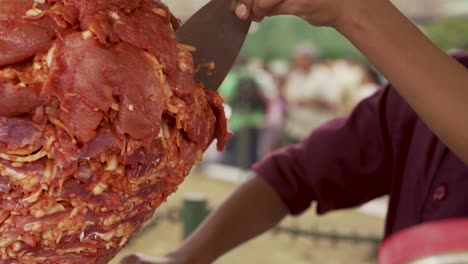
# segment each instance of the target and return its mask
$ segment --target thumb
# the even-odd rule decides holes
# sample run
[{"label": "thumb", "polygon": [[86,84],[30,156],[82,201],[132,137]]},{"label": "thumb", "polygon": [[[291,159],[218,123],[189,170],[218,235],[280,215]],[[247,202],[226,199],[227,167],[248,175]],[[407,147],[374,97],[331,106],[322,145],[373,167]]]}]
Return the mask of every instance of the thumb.
[{"label": "thumb", "polygon": [[239,0],[237,3],[236,7],[235,12],[238,18],[245,20],[250,18],[252,14],[253,2],[253,0]]},{"label": "thumb", "polygon": [[271,9],[285,1],[283,0],[239,0],[236,10],[236,14],[239,18],[244,19],[250,19],[258,22],[262,20],[269,13]]}]

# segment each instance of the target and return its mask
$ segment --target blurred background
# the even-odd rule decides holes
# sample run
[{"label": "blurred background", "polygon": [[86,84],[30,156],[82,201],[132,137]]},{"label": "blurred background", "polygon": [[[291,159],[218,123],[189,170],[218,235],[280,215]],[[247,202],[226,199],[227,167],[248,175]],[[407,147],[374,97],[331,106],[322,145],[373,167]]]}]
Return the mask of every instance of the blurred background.
[{"label": "blurred background", "polygon": [[[323,122],[332,118],[349,114],[358,103],[378,90],[386,81],[348,41],[332,29],[312,27],[302,20],[288,16],[267,19],[260,24],[254,24],[238,59],[219,91],[224,98],[230,129],[235,135],[224,152],[219,153],[213,148],[208,150],[203,161],[196,167],[177,193],[170,197],[167,203],[157,210],[153,219],[119,256],[112,263],[117,263],[124,254],[137,251],[153,256],[160,256],[175,248],[211,210],[217,206],[234,188],[249,176],[249,167],[273,150],[300,141],[313,129]],[[225,264],[244,263],[375,263],[376,252],[382,237],[387,204],[387,199],[383,197],[359,208],[337,212],[318,217],[313,208],[301,217],[287,219],[274,230],[224,256],[217,263]],[[447,52],[468,50],[468,0],[393,0],[396,6],[416,23],[426,35]],[[184,21],[208,0],[172,0],[167,2],[174,14]]]}]

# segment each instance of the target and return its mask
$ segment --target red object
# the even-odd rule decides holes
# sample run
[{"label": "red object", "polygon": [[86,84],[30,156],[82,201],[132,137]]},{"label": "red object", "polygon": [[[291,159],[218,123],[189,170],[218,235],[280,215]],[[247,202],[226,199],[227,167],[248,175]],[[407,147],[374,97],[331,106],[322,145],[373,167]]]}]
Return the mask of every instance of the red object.
[{"label": "red object", "polygon": [[398,233],[385,240],[379,252],[378,259],[378,264],[405,264],[410,262],[428,257],[453,253],[468,252],[468,219],[460,219],[456,220],[448,220],[437,222],[428,223],[405,230]]},{"label": "red object", "polygon": [[214,139],[218,139],[218,147],[222,148],[228,137],[221,96],[194,82],[194,69],[190,47],[177,43],[174,32],[180,25],[164,4],[157,0],[0,0],[0,263],[55,264],[95,264],[106,263],[125,245],[183,180]]}]

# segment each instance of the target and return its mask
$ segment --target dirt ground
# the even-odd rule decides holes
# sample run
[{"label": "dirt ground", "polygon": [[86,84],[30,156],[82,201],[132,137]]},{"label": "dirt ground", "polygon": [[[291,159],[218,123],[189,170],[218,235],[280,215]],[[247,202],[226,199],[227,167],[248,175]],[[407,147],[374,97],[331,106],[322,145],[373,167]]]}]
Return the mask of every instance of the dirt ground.
[{"label": "dirt ground", "polygon": [[[302,237],[294,238],[285,234],[276,234],[269,232],[241,246],[219,259],[216,263],[225,264],[252,263],[262,263],[279,264],[287,263],[302,264],[308,263],[331,264],[337,263],[360,264],[375,263],[376,247],[368,243],[357,244],[352,242],[341,242],[336,244],[331,241],[323,239],[317,240]],[[384,224],[382,219],[365,215],[355,210],[347,210],[329,214],[325,216],[318,217],[312,209],[298,218],[288,218],[284,220],[283,225],[309,229],[313,226],[324,232],[331,231],[346,234],[357,233],[361,235],[381,236]],[[175,248],[182,241],[182,224],[168,221],[162,221],[134,239],[110,264],[118,264],[122,257],[131,252],[139,252],[151,256],[162,256],[168,251]],[[219,181],[196,175],[190,175],[178,192],[169,198],[168,202],[159,209],[156,214],[175,207],[180,208],[184,194],[192,192],[204,193],[207,197],[211,208],[215,207],[235,188],[234,184]]]}]

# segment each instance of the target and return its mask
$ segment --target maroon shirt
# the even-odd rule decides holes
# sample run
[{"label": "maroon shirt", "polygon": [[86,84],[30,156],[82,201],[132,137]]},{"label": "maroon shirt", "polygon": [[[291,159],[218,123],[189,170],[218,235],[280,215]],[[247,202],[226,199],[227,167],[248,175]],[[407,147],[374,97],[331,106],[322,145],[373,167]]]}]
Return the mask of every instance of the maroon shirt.
[{"label": "maroon shirt", "polygon": [[[383,195],[390,194],[390,202],[386,225],[386,236],[408,227],[428,221],[461,217],[468,217],[468,167],[447,148],[432,132],[392,87],[389,86],[359,104],[348,118],[334,120],[317,129],[304,142],[277,151],[262,161],[254,165],[254,170],[276,189],[292,214],[301,214],[315,200],[318,204],[318,213],[322,214],[332,210],[357,206]],[[468,68],[468,56],[460,55],[457,59]]]}]

